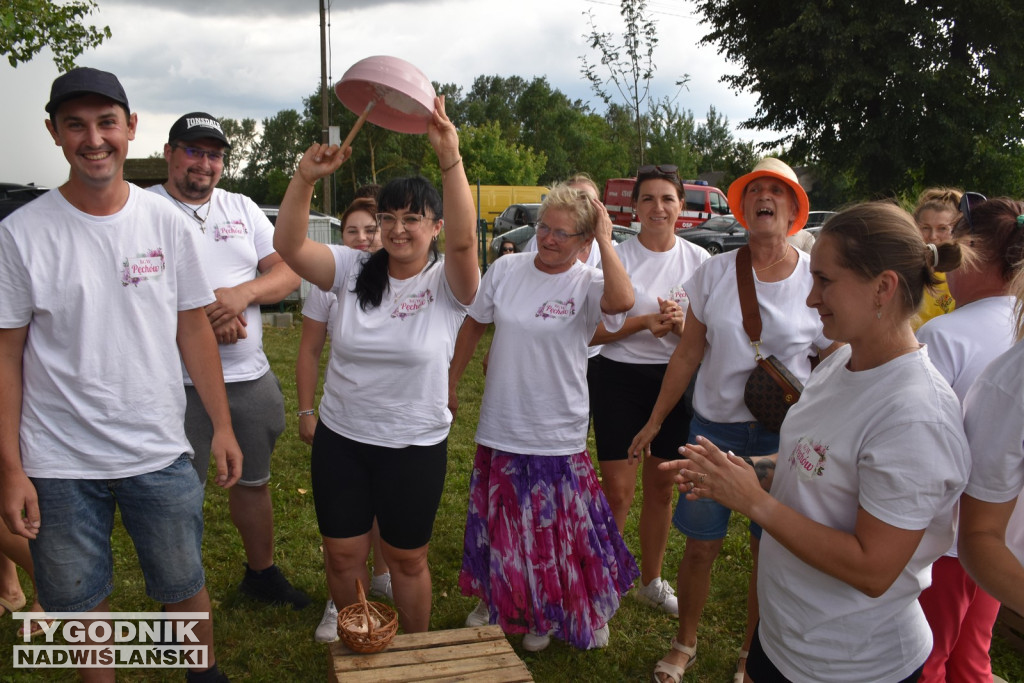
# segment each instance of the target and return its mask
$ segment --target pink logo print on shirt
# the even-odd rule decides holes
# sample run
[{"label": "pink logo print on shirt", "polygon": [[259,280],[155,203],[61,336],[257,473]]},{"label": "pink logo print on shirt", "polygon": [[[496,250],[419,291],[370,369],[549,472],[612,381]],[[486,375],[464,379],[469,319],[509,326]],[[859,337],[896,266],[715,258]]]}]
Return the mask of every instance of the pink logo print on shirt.
[{"label": "pink logo print on shirt", "polygon": [[140,282],[159,277],[162,273],[166,266],[162,248],[156,248],[135,257],[126,257],[122,262],[122,273],[121,284],[125,287],[131,285],[137,287]]},{"label": "pink logo print on shirt", "polygon": [[574,299],[570,297],[567,301],[553,300],[546,302],[540,306],[535,316],[545,319],[552,318],[567,318],[575,315],[575,306]]},{"label": "pink logo print on shirt", "polygon": [[669,290],[668,299],[677,303],[685,310],[688,306],[689,299],[687,293],[681,285],[677,285]]},{"label": "pink logo print on shirt", "polygon": [[248,230],[245,224],[240,220],[235,219],[227,223],[215,225],[213,229],[213,236],[215,241],[226,241],[230,238],[237,237],[242,237],[248,234]]},{"label": "pink logo print on shirt", "polygon": [[391,314],[391,318],[398,318],[402,320],[417,314],[435,300],[429,288],[421,292],[410,295],[400,302],[396,302],[396,305]]},{"label": "pink logo print on shirt", "polygon": [[824,475],[829,447],[815,442],[807,437],[800,437],[789,459],[790,464],[796,468],[799,477],[806,481],[810,481],[816,476],[820,477]]}]

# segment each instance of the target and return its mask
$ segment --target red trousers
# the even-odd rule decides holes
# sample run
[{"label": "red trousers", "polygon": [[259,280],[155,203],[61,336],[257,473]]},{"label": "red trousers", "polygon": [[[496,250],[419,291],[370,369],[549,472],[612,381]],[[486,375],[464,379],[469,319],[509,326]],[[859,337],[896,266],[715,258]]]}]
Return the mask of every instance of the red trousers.
[{"label": "red trousers", "polygon": [[925,663],[918,683],[970,683],[992,680],[991,663],[989,654],[993,627],[1001,604],[980,588],[970,577],[955,557],[942,556],[932,567],[932,585],[921,593],[919,600],[933,632],[933,649]]}]

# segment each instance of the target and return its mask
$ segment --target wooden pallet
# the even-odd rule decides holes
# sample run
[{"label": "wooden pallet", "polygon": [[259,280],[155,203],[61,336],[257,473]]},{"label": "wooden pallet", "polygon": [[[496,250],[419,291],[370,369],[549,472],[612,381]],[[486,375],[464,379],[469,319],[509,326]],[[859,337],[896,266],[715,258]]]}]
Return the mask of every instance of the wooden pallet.
[{"label": "wooden pallet", "polygon": [[1002,605],[997,620],[995,629],[1015,650],[1024,655],[1024,617],[1007,607]]},{"label": "wooden pallet", "polygon": [[329,681],[342,683],[365,683],[420,681],[470,681],[482,683],[512,683],[533,681],[530,672],[514,652],[498,625],[446,630],[396,636],[386,650],[372,654],[354,654],[339,642],[331,644],[329,650]]}]

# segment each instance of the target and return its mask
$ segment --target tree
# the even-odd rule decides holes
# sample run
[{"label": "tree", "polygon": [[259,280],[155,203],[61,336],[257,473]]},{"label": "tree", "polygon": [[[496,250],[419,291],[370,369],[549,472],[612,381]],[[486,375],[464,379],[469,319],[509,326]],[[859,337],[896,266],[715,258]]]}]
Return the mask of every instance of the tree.
[{"label": "tree", "polygon": [[[646,16],[647,0],[620,0],[620,14],[626,24],[620,42],[609,32],[599,32],[592,10],[585,11],[591,31],[583,37],[589,41],[590,47],[600,53],[600,64],[608,74],[603,75],[597,65],[585,56],[581,56],[583,75],[590,83],[594,91],[607,106],[615,99],[610,85],[615,89],[626,103],[631,112],[636,135],[637,165],[643,165],[647,130],[643,112],[645,103],[649,104],[650,87],[656,68],[653,59],[653,51],[658,42],[655,22]],[[685,75],[676,85],[683,86],[687,79]]]},{"label": "tree", "polygon": [[[479,126],[465,126],[460,131],[460,148],[469,182],[474,183],[508,185],[536,185],[546,163],[546,156],[520,144],[504,139],[498,122],[491,121]],[[436,180],[440,180],[439,170],[436,174]]]},{"label": "tree", "polygon": [[741,72],[723,79],[732,87],[757,93],[758,111],[743,126],[775,131],[781,136],[771,144],[789,144],[795,158],[817,163],[825,172],[852,178],[852,198],[907,193],[927,184],[953,184],[993,193],[1019,193],[1024,119],[1024,70],[1018,68],[1024,56],[1024,8],[1015,0],[918,2],[808,0],[802,3],[768,4],[752,0],[701,0],[697,8],[710,30],[701,43],[718,45],[728,58],[740,64]]},{"label": "tree", "polygon": [[695,124],[692,112],[681,110],[668,96],[655,101],[652,105],[649,117],[649,133],[646,157],[656,164],[671,163],[677,165],[679,175],[684,178],[691,178],[697,175],[700,156],[694,149],[695,139]]},{"label": "tree", "polygon": [[223,177],[228,181],[239,180],[242,172],[249,160],[253,149],[258,139],[255,120],[251,118],[245,118],[240,121],[226,117],[220,119],[221,126],[227,139],[232,145],[225,153]]},{"label": "tree", "polygon": [[85,17],[98,8],[94,0],[68,0],[61,4],[47,0],[6,0],[0,7],[0,48],[12,67],[28,62],[45,47],[49,47],[53,53],[54,62],[63,73],[75,67],[75,59],[86,49],[96,47],[112,35],[109,26],[99,27],[83,24]]}]

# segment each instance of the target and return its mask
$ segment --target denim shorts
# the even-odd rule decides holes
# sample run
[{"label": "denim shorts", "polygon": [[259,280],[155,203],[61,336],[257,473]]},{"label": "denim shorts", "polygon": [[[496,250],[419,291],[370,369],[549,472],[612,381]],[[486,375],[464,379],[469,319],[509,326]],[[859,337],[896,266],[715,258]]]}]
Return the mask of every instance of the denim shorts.
[{"label": "denim shorts", "polygon": [[[225,383],[233,430],[243,455],[242,474],[237,485],[253,487],[266,485],[270,478],[271,457],[278,438],[285,428],[284,400],[279,380],[271,370],[254,380]],[[194,386],[185,385],[186,399],[185,432],[194,452],[193,464],[201,481],[205,486],[210,464],[210,451],[213,435],[212,423]]]},{"label": "denim shorts", "polygon": [[147,595],[158,603],[173,604],[194,596],[203,588],[205,581],[201,558],[203,489],[186,453],[168,466],[157,471],[126,478],[105,480],[32,478],[39,500],[41,524],[38,536],[30,544],[40,602],[46,611],[87,612],[101,603],[113,591],[113,556],[111,544],[115,507],[120,509],[122,522],[134,544],[145,581]]},{"label": "denim shorts", "polygon": [[[697,435],[705,437],[723,451],[731,450],[738,456],[760,456],[778,453],[779,434],[766,430],[759,422],[717,423],[709,421],[694,411],[687,443],[695,444]],[[699,540],[717,540],[726,537],[731,510],[710,499],[702,498],[695,501],[687,500],[685,495],[680,495],[672,519],[674,526],[687,537]],[[751,535],[759,539],[762,529],[751,521],[750,526]]]}]

